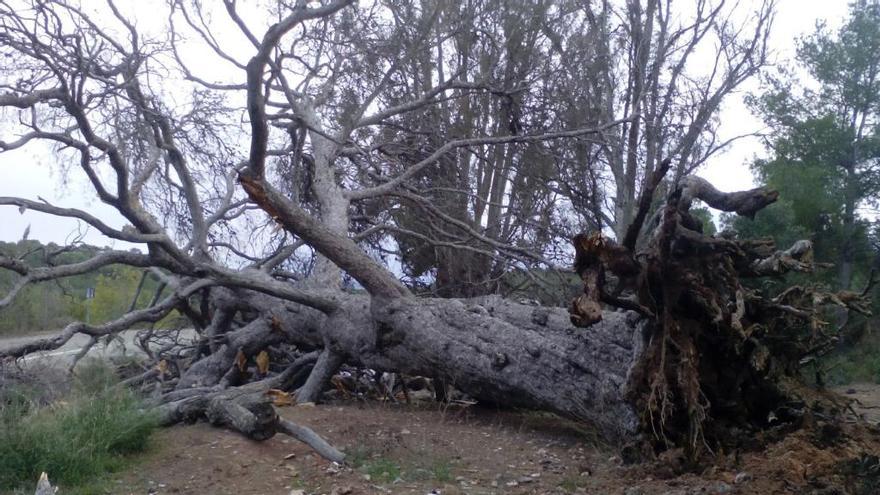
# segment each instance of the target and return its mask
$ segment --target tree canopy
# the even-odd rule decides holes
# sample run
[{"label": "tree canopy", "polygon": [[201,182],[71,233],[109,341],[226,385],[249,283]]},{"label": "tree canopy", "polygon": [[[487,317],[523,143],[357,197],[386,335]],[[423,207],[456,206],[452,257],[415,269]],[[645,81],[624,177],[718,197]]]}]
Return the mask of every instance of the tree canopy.
[{"label": "tree canopy", "polygon": [[762,233],[777,236],[809,236],[814,240],[819,258],[837,264],[836,284],[843,289],[853,288],[854,279],[864,285],[875,258],[873,214],[869,208],[875,208],[880,187],[880,80],[880,4],[874,1],[859,1],[851,4],[849,17],[836,33],[822,26],[800,41],[796,66],[767,81],[766,92],[753,98],[753,105],[771,128],[767,145],[772,157],[754,163],[754,169],[760,182],[780,191],[783,201],[774,208],[766,210],[764,221],[774,228],[740,226],[744,229],[764,229]]}]

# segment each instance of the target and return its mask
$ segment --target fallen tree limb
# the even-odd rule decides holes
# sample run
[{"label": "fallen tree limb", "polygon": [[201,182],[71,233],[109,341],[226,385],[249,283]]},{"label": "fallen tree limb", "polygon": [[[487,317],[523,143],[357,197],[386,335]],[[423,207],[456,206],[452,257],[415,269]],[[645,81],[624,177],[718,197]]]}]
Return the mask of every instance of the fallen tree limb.
[{"label": "fallen tree limb", "polygon": [[286,419],[280,418],[276,426],[277,430],[299,440],[313,448],[319,454],[323,457],[333,462],[342,463],[345,459],[345,455],[323,439],[313,431],[307,427],[292,422]]},{"label": "fallen tree limb", "polygon": [[305,375],[317,359],[317,353],[311,353],[301,357],[279,375],[242,386],[219,390],[201,388],[176,390],[162,398],[165,402],[155,407],[162,425],[171,425],[182,422],[191,422],[204,418],[213,425],[228,428],[256,441],[267,440],[279,432],[292,436],[312,447],[322,456],[334,462],[344,462],[344,455],[311,430],[279,417],[272,403],[279,388],[289,388],[305,380]]}]

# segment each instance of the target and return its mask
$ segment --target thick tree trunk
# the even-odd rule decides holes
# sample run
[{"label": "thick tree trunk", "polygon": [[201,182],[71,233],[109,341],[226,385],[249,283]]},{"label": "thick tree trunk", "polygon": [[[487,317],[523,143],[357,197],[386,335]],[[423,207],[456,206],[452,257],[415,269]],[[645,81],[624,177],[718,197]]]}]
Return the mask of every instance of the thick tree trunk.
[{"label": "thick tree trunk", "polygon": [[641,357],[648,332],[645,322],[632,312],[606,312],[601,322],[588,329],[575,328],[566,309],[524,305],[493,296],[465,299],[376,298],[339,292],[340,308],[330,315],[293,303],[243,290],[214,302],[248,307],[260,316],[247,325],[228,334],[219,351],[194,363],[178,382],[177,391],[217,386],[229,370],[233,369],[240,349],[248,363],[264,348],[285,341],[305,350],[327,349],[314,369],[326,371],[312,374],[307,385],[299,390],[298,400],[317,401],[330,373],[343,361],[385,371],[440,378],[480,401],[518,407],[547,410],[595,424],[610,437],[635,437],[640,419],[628,396],[632,370]]},{"label": "thick tree trunk", "polygon": [[632,372],[642,353],[646,333],[644,323],[633,313],[608,313],[604,321],[584,332],[573,327],[565,310],[521,305],[495,297],[474,300],[436,300],[424,301],[400,299],[385,303],[374,301],[372,313],[375,321],[373,345],[361,352],[361,357],[375,355],[376,361],[391,361],[405,373],[423,375],[440,374],[456,387],[480,400],[511,406],[548,410],[596,424],[611,437],[632,437],[637,434],[639,423],[638,413],[627,400]]},{"label": "thick tree trunk", "polygon": [[[259,321],[275,320],[284,340],[308,348],[326,347],[325,362],[334,361],[327,369],[335,369],[342,360],[379,370],[442,378],[460,390],[484,402],[553,411],[566,416],[595,423],[610,437],[632,437],[637,434],[639,418],[628,399],[630,375],[644,348],[645,323],[633,313],[615,312],[605,314],[602,322],[586,330],[573,327],[567,310],[518,304],[496,297],[465,299],[424,299],[404,298],[388,300],[346,294],[340,309],[329,316],[263,295],[251,294],[243,299],[266,311]],[[187,378],[178,389],[214,382],[233,364],[234,353],[229,352],[222,358],[207,357],[202,361],[224,361],[225,365],[195,365],[199,379]],[[316,400],[321,388],[316,382],[301,389],[300,400]],[[251,324],[245,334],[257,339],[265,338],[264,324]],[[213,378],[207,378],[203,372],[212,369]],[[259,347],[250,345],[251,354]]]}]

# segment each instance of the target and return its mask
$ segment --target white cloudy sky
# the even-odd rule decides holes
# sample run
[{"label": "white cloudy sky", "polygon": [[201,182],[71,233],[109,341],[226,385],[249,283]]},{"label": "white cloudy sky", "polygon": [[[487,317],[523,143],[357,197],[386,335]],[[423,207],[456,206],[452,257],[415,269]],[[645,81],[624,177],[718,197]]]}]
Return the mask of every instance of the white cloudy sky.
[{"label": "white cloudy sky", "polygon": [[[53,167],[53,156],[44,150],[34,149],[0,154],[0,196],[13,196],[34,199],[41,197],[56,205],[85,209],[112,225],[122,227],[122,219],[114,210],[101,203],[89,191],[74,171],[66,183],[61,173]],[[796,39],[812,31],[818,20],[826,20],[830,26],[837,26],[846,14],[848,1],[844,0],[779,0],[778,11],[771,39],[778,60],[783,61],[793,56]],[[25,229],[30,225],[30,238],[48,242],[62,243],[78,230],[76,222],[60,219],[30,211],[20,215],[16,207],[0,207],[0,241],[14,241],[20,239]],[[737,190],[752,187],[753,183],[747,164],[754,156],[764,152],[758,139],[740,140],[724,153],[714,157],[700,173],[722,190]],[[721,115],[722,135],[728,137],[761,130],[762,125],[744,106],[741,93],[728,99]],[[114,246],[112,241],[91,230],[84,240],[92,244]],[[758,4],[761,0],[744,0],[740,3],[745,7],[750,3]],[[11,140],[11,136],[4,136],[0,125],[0,140]],[[753,91],[758,87],[752,83],[743,91]]]}]

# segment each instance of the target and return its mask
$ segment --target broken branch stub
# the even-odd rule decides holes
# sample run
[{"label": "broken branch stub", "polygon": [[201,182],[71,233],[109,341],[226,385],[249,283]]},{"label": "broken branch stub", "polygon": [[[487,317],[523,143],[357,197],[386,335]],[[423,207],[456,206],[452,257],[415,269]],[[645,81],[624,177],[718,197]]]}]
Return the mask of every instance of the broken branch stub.
[{"label": "broken branch stub", "polygon": [[753,218],[755,214],[778,199],[778,192],[764,187],[757,188],[745,191],[727,192],[721,192],[704,179],[697,176],[689,176],[682,178],[677,189],[681,195],[678,207],[683,211],[689,210],[694,199],[699,199],[711,207],[721,211],[734,212],[741,216]]},{"label": "broken branch stub", "polygon": [[[605,289],[605,275],[606,269],[618,277],[618,287],[614,292],[618,293],[624,288],[631,288],[633,281],[640,272],[640,267],[625,247],[618,245],[598,232],[588,234],[579,234],[572,239],[575,250],[574,269],[584,283],[584,293],[572,301],[569,312],[572,324],[579,327],[588,327],[602,320],[601,300],[619,300],[615,297],[608,295]],[[645,308],[635,303],[625,308],[642,312]]]}]

